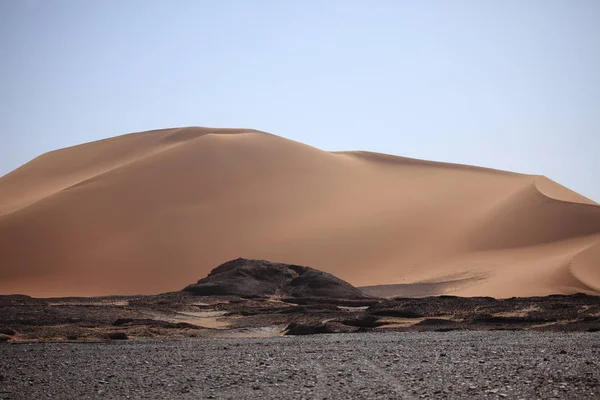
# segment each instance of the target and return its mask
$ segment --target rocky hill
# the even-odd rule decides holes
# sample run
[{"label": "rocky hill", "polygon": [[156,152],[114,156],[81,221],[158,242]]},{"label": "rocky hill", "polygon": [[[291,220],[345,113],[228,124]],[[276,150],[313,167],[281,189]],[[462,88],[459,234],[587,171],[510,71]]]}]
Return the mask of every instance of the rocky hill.
[{"label": "rocky hill", "polygon": [[354,299],[368,297],[358,289],[346,282],[330,274],[309,267],[289,264],[274,263],[263,260],[252,260],[239,258],[220,265],[211,271],[208,276],[191,285],[187,286],[184,291],[199,295],[234,295],[247,297],[277,295],[288,297],[320,297]]}]

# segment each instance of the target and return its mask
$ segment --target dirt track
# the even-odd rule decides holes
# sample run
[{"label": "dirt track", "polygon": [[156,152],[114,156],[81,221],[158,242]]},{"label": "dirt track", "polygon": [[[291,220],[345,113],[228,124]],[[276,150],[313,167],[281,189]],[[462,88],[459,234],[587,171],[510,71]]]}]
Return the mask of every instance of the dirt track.
[{"label": "dirt track", "polygon": [[91,343],[0,343],[0,399],[61,398],[202,398],[319,399],[476,398],[596,398],[600,393],[600,335],[595,333],[464,332],[416,333],[339,334],[261,339],[190,339],[165,341],[149,340]]}]

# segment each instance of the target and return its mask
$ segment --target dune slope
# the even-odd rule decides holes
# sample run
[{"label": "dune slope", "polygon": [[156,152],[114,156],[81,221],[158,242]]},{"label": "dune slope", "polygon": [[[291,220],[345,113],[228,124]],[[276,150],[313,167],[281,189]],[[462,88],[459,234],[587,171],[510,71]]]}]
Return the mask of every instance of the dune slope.
[{"label": "dune slope", "polygon": [[544,177],[362,152],[331,153],[262,132],[242,129],[216,129],[192,127],[136,133],[55,151],[41,156],[0,178],[0,293],[23,293],[39,296],[157,293],[177,289],[205,274],[224,261],[241,257],[310,266],[333,274],[355,286],[447,282],[444,291],[458,295],[521,296],[578,292],[597,293],[600,289],[600,206]]}]

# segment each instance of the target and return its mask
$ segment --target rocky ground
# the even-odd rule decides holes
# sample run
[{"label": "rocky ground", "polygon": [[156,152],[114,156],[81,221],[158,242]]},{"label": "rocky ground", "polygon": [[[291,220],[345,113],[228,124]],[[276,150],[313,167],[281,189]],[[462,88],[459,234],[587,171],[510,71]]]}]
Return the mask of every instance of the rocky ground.
[{"label": "rocky ground", "polygon": [[580,294],[524,298],[496,299],[488,297],[464,298],[453,296],[378,298],[331,275],[305,267],[271,263],[267,261],[239,259],[220,265],[209,275],[181,291],[156,295],[79,298],[34,298],[22,295],[0,296],[0,399],[65,398],[149,398],[372,399],[423,398],[596,398],[600,396],[600,297]]},{"label": "rocky ground", "polygon": [[451,332],[398,332],[293,336],[259,339],[221,338],[87,342],[0,343],[0,399],[79,398],[125,398],[290,399],[407,399],[420,398],[529,399],[546,398],[592,399],[600,397],[600,333],[484,332],[455,331]]},{"label": "rocky ground", "polygon": [[201,337],[256,337],[326,333],[407,331],[504,330],[571,332],[600,332],[600,297],[581,295],[502,299],[443,296],[420,298],[379,299],[375,298],[358,299],[264,297],[212,296],[197,296],[184,291],[159,295],[118,297],[37,299],[26,296],[0,296],[0,341],[87,340]]},{"label": "rocky ground", "polygon": [[[373,295],[373,286],[367,292],[325,272],[302,266],[239,258],[218,266],[206,277],[180,291],[155,295],[76,298],[34,298],[23,295],[0,295],[0,342],[14,342],[56,340],[81,341],[153,338],[214,337],[260,337],[286,335],[399,331],[511,330],[569,332],[600,332],[600,297],[582,294],[521,298],[497,299],[489,297],[459,297],[446,295],[410,298],[407,284],[403,286],[404,297],[380,298]],[[423,284],[416,283],[419,293],[423,294]]]}]

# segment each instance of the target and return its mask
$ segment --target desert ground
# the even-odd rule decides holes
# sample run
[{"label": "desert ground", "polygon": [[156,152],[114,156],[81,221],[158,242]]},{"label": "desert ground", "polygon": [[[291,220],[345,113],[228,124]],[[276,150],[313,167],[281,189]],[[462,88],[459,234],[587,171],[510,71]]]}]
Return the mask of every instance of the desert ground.
[{"label": "desert ground", "polygon": [[0,293],[47,297],[155,294],[173,291],[206,275],[216,265],[241,256],[310,266],[333,274],[355,286],[385,286],[387,296],[403,295],[405,288],[434,287],[437,295],[490,296],[500,298],[600,292],[600,205],[544,177],[468,166],[433,162],[366,152],[328,152],[263,132],[244,129],[219,129],[191,127],[135,133],[54,151],[41,156],[0,178]]},{"label": "desert ground", "polygon": [[[58,398],[111,398],[306,399],[523,398],[596,399],[600,391],[600,297],[582,294],[502,299],[452,296],[380,298],[358,293],[353,287],[326,275],[302,271],[289,282],[278,278],[276,286],[260,268],[249,278],[247,268],[265,267],[264,261],[235,260],[213,270],[209,276],[178,291],[159,295],[70,298],[34,298],[22,295],[0,296],[0,399]],[[274,291],[277,295],[208,295],[203,292],[219,290],[245,291],[246,287],[235,287],[236,275],[231,275],[231,265],[237,266],[257,293]],[[345,294],[349,298],[309,297],[325,290]],[[253,282],[257,276],[265,281]]]},{"label": "desert ground", "polygon": [[417,399],[421,398],[472,399],[595,399],[600,395],[600,343],[597,333],[569,333],[477,332],[458,332],[341,334],[271,338],[230,338],[93,342],[0,344],[0,399],[54,398],[59,399],[86,398],[118,399],[127,398],[240,399]]},{"label": "desert ground", "polygon": [[511,330],[569,332],[600,332],[600,297],[583,294],[501,299],[489,297],[467,297],[447,296],[383,298],[371,295],[330,274],[307,267],[240,258],[225,263],[215,268],[205,277],[177,291],[158,295],[79,298],[35,298],[23,295],[0,295],[0,341],[11,342],[36,341],[103,340],[198,337],[271,337],[290,335],[400,331]]},{"label": "desert ground", "polygon": [[600,331],[600,298],[596,296],[578,295],[560,295],[532,298],[514,298],[502,300],[490,298],[467,298],[448,296],[419,298],[369,299],[356,300],[325,298],[301,298],[214,296],[199,297],[183,292],[174,292],[161,295],[99,298],[70,298],[38,299],[25,296],[0,296],[0,343],[51,342],[168,339],[197,338],[273,338],[281,336],[296,336],[343,333],[431,332],[472,331],[572,332],[596,333]]},{"label": "desert ground", "polygon": [[516,398],[597,398],[600,393],[600,206],[544,177],[364,152],[327,152],[260,131],[193,127],[135,133],[47,153],[0,178],[0,399],[61,398],[259,398],[263,399]]}]

